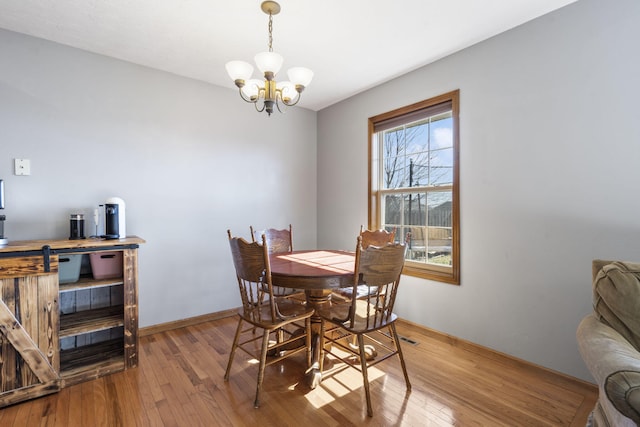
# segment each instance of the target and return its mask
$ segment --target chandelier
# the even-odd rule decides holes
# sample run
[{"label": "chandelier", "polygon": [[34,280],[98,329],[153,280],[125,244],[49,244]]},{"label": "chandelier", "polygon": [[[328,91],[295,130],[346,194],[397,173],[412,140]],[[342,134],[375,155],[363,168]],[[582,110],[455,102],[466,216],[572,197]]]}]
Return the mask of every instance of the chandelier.
[{"label": "chandelier", "polygon": [[269,117],[274,110],[274,106],[281,112],[280,104],[287,106],[292,106],[297,104],[304,89],[312,81],[313,73],[310,69],[302,67],[294,67],[287,70],[289,81],[280,82],[276,83],[275,78],[283,63],[283,57],[272,50],[272,39],[273,15],[280,13],[280,5],[274,1],[264,1],[261,5],[262,12],[269,15],[268,28],[268,51],[259,53],[254,58],[256,65],[264,77],[264,81],[257,79],[252,79],[253,66],[247,62],[236,60],[228,62],[225,66],[229,75],[239,89],[240,96],[245,101],[253,104],[258,112],[266,111]]}]

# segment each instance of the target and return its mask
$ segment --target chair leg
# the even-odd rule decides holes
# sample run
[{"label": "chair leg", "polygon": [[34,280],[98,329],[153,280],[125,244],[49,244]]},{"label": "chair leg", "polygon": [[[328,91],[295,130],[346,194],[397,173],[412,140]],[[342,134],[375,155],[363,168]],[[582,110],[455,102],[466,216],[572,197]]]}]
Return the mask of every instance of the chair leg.
[{"label": "chair leg", "polygon": [[325,335],[326,331],[325,322],[323,319],[321,322],[320,332],[320,336],[319,345],[320,345],[319,352],[319,369],[321,373],[322,373],[324,369],[325,347]]},{"label": "chair leg", "polygon": [[256,393],[254,404],[254,408],[259,408],[259,396],[264,378],[264,374],[266,362],[267,352],[269,341],[269,330],[265,329],[263,335],[262,343],[262,347],[260,355],[259,370],[257,382]]},{"label": "chair leg", "polygon": [[400,361],[404,376],[407,390],[411,391],[411,385],[407,371],[406,366],[401,348],[398,335],[395,327],[395,323],[391,323],[390,328]]},{"label": "chair leg", "polygon": [[307,363],[307,367],[311,366],[312,355],[311,348],[311,319],[306,317],[305,322],[306,335],[305,339],[306,351]]},{"label": "chair leg", "polygon": [[229,357],[227,366],[224,377],[224,381],[228,381],[231,367],[238,344],[241,331],[242,323],[243,322],[242,318],[239,318],[238,324],[234,338],[234,339]]},{"label": "chair leg", "polygon": [[366,398],[367,408],[367,413],[369,417],[373,416],[372,406],[371,401],[369,384],[367,368],[367,361],[365,352],[364,341],[364,337],[362,333],[357,335],[360,356],[361,368],[362,372]]}]

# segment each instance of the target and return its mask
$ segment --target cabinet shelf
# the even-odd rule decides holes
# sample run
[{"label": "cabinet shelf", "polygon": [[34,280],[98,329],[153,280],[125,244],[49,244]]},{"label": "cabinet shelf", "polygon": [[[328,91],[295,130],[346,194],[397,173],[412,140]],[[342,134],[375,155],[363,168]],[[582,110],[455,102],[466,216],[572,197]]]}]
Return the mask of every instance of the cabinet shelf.
[{"label": "cabinet shelf", "polygon": [[124,369],[124,359],[123,340],[120,338],[80,347],[67,350],[62,350],[60,355],[61,377],[64,381],[66,386],[92,379],[97,378],[106,374],[120,371]]},{"label": "cabinet shelf", "polygon": [[124,282],[123,278],[105,279],[100,280],[94,279],[90,276],[83,277],[81,276],[80,280],[76,282],[72,283],[65,283],[59,285],[59,290],[61,293],[66,292],[87,289],[93,289],[103,287],[107,287],[111,286],[122,285]]},{"label": "cabinet shelf", "polygon": [[61,315],[60,320],[60,330],[59,337],[62,338],[119,327],[124,325],[124,305],[117,305],[101,308],[75,312]]}]

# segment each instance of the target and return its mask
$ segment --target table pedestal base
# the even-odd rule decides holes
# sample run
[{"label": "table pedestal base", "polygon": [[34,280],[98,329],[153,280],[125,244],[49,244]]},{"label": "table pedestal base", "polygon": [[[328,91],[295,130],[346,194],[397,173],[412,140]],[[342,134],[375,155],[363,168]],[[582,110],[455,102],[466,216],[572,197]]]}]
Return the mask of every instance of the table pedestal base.
[{"label": "table pedestal base", "polygon": [[311,319],[312,338],[311,341],[312,348],[311,353],[312,358],[311,365],[307,370],[305,375],[308,384],[311,389],[316,388],[322,380],[322,373],[320,369],[321,346],[321,318],[317,314],[320,309],[325,308],[331,303],[330,297],[332,291],[324,289],[307,289],[305,292],[308,304],[315,309],[316,314]]},{"label": "table pedestal base", "polygon": [[305,374],[306,379],[307,383],[311,389],[315,389],[322,381],[322,372],[320,369],[320,350],[320,334],[314,334],[312,338],[312,364],[307,370]]}]

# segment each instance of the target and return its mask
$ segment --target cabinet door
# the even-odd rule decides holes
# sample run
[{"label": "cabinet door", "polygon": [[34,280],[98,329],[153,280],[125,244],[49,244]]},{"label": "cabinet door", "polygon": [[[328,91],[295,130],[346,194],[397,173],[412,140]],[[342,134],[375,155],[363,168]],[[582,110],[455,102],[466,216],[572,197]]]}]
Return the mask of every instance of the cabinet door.
[{"label": "cabinet door", "polygon": [[57,257],[51,256],[49,271],[45,272],[43,257],[6,258],[0,259],[0,407],[58,391],[60,387],[59,370],[59,341],[58,336],[59,322]]}]

